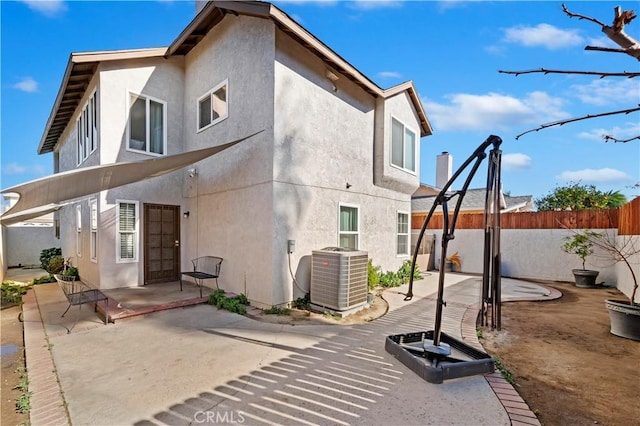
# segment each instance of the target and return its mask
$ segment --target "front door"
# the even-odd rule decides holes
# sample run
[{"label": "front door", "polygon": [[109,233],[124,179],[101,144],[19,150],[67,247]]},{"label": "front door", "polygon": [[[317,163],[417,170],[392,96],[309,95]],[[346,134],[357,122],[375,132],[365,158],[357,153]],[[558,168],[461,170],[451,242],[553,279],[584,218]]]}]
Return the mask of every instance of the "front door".
[{"label": "front door", "polygon": [[144,280],[145,284],[178,280],[180,269],[180,206],[149,204],[144,204]]}]

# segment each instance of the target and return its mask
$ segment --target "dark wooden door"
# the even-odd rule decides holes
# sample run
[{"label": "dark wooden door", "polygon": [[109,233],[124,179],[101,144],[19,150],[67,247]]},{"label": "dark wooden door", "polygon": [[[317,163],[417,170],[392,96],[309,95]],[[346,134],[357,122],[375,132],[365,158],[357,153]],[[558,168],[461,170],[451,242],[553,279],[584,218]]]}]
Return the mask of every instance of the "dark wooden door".
[{"label": "dark wooden door", "polygon": [[144,252],[145,284],[178,280],[180,268],[180,207],[169,205],[144,204]]}]

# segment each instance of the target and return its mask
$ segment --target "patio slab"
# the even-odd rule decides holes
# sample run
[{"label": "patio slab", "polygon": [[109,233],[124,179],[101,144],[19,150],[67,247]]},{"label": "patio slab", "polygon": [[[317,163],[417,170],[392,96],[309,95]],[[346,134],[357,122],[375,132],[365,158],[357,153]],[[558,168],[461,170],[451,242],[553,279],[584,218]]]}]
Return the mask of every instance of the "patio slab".
[{"label": "patio slab", "polygon": [[[208,423],[282,424],[346,424],[379,425],[395,424],[508,425],[512,421],[485,376],[476,376],[453,380],[437,385],[425,382],[384,350],[386,335],[433,328],[433,294],[437,288],[437,272],[415,283],[413,301],[403,301],[407,286],[386,290],[383,296],[389,303],[389,312],[379,319],[360,325],[296,325],[264,323],[206,305],[200,305],[149,314],[139,321],[125,321],[67,334],[49,335],[50,348],[72,425],[125,424],[146,425]],[[443,322],[443,331],[456,336],[464,335],[468,301],[457,303],[456,293],[468,298],[479,281],[477,277],[460,274],[447,274],[445,297],[449,300]],[[53,300],[56,287],[35,286],[38,302]],[[45,308],[42,318],[46,330],[54,328],[53,319]],[[523,290],[544,293],[543,287],[528,284]]]}]

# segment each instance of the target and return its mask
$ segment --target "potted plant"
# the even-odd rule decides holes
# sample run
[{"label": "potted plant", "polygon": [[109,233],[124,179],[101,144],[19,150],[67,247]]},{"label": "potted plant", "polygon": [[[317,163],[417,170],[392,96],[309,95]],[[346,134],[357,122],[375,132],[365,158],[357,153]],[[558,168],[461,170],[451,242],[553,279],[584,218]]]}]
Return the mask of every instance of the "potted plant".
[{"label": "potted plant", "polygon": [[593,233],[589,238],[592,244],[598,248],[616,263],[623,262],[630,273],[632,284],[628,300],[619,300],[609,299],[605,300],[605,304],[609,312],[610,320],[610,330],[612,334],[633,340],[640,341],[640,303],[636,303],[636,296],[638,288],[637,264],[640,251],[635,245],[638,240],[638,236],[620,236],[610,235],[606,233],[601,234]]},{"label": "potted plant", "polygon": [[585,264],[586,258],[593,253],[593,240],[602,235],[587,229],[580,232],[575,232],[570,236],[564,237],[564,243],[562,247],[562,250],[570,254],[574,254],[578,256],[582,262],[582,269],[572,269],[576,286],[586,288],[596,286],[596,278],[600,271],[590,270],[586,269]]},{"label": "potted plant", "polygon": [[452,254],[445,259],[445,271],[449,272],[454,270],[454,266],[456,271],[460,270],[461,266],[461,259],[457,251],[456,252]]}]

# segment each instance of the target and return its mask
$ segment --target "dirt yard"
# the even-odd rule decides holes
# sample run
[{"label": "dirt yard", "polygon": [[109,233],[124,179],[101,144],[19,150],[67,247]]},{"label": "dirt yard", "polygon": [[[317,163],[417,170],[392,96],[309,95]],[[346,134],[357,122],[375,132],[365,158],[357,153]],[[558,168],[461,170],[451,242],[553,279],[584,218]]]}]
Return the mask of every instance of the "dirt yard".
[{"label": "dirt yard", "polygon": [[2,400],[0,406],[2,415],[0,421],[1,425],[14,425],[27,424],[29,419],[28,414],[21,414],[16,411],[16,400],[21,394],[20,390],[14,389],[19,383],[21,378],[20,367],[24,368],[24,359],[23,328],[22,323],[18,320],[18,316],[21,311],[21,306],[15,306],[7,307],[3,306],[0,312],[1,323],[0,336],[2,350],[1,361],[1,372],[2,382],[0,395]]},{"label": "dirt yard", "polygon": [[503,363],[515,380],[515,388],[544,425],[614,425],[625,426],[640,423],[640,343],[610,334],[608,313],[603,300],[608,298],[627,300],[618,290],[609,288],[583,289],[568,283],[543,284],[555,288],[563,294],[560,299],[542,302],[519,302],[503,304],[502,332],[494,332],[483,330],[481,342],[489,353]]}]

